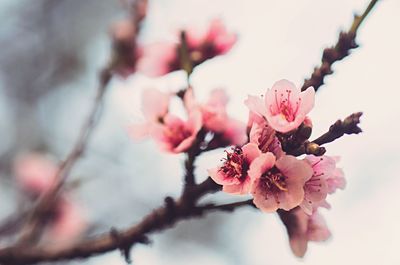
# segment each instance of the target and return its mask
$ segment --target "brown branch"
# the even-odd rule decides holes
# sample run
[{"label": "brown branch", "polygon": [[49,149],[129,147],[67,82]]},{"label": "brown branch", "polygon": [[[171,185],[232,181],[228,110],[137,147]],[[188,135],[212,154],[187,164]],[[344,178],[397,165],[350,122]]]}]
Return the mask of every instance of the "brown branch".
[{"label": "brown branch", "polygon": [[316,92],[324,83],[324,78],[328,75],[333,74],[332,66],[334,63],[343,59],[349,55],[351,49],[357,48],[358,46],[356,43],[356,37],[358,29],[367,16],[379,0],[372,0],[361,16],[355,15],[354,19],[349,31],[340,33],[339,38],[335,46],[324,49],[320,66],[315,68],[310,78],[306,79],[302,87],[302,91],[306,90],[308,87],[313,86]]},{"label": "brown branch", "polygon": [[[146,216],[137,224],[125,230],[120,231],[112,230],[112,232],[101,235],[76,244],[72,246],[67,246],[56,248],[50,245],[42,246],[22,246],[18,245],[1,249],[0,252],[0,264],[33,264],[44,261],[51,261],[68,260],[81,258],[85,258],[114,250],[119,249],[126,255],[134,244],[148,242],[147,236],[152,233],[171,227],[176,223],[181,220],[200,216],[212,210],[225,210],[230,207],[239,207],[246,203],[239,203],[222,206],[193,206],[186,204],[187,197],[182,197],[175,201],[168,196],[165,201],[165,205],[158,208]],[[193,187],[191,191],[191,196],[190,200],[196,200],[206,194],[217,191],[221,188],[210,177],[203,182]]]},{"label": "brown branch", "polygon": [[311,142],[306,142],[300,147],[294,150],[287,153],[297,156],[304,154],[313,154],[319,156],[325,154],[325,148],[319,146],[331,142],[341,137],[345,134],[358,134],[362,132],[362,129],[358,125],[360,122],[360,117],[362,116],[362,112],[358,112],[350,115],[342,121],[343,120],[337,120],[334,124],[330,126],[329,130],[327,132]]}]

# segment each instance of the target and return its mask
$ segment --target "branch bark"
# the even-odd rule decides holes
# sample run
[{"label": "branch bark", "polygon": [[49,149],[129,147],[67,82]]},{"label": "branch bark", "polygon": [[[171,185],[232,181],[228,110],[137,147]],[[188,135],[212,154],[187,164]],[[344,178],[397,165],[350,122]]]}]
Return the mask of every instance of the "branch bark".
[{"label": "branch bark", "polygon": [[324,80],[327,75],[331,75],[333,73],[332,66],[335,62],[342,60],[350,54],[350,50],[357,48],[356,37],[358,29],[367,16],[379,0],[372,0],[364,11],[361,16],[355,14],[353,22],[350,28],[347,32],[342,32],[339,34],[339,38],[335,46],[324,49],[321,61],[321,65],[315,68],[310,78],[305,79],[304,83],[302,87],[302,91],[306,90],[308,87],[313,86],[316,92],[324,83]]}]

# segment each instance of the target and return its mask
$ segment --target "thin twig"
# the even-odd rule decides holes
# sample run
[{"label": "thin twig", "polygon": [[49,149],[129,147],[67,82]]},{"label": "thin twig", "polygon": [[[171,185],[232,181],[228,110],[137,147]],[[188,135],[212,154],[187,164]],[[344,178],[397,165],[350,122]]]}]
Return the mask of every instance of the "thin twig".
[{"label": "thin twig", "polygon": [[362,129],[358,125],[360,122],[360,117],[362,116],[362,112],[358,112],[350,115],[343,120],[337,120],[334,124],[330,126],[329,130],[327,132],[311,142],[305,142],[302,146],[295,150],[287,152],[290,154],[297,156],[304,154],[313,154],[319,156],[324,154],[325,150],[321,145],[331,142],[341,137],[345,134],[358,134],[362,132]]},{"label": "thin twig", "polygon": [[36,241],[41,232],[40,228],[43,221],[42,220],[53,207],[58,198],[58,194],[65,182],[71,170],[80,157],[82,156],[88,144],[88,141],[97,124],[98,119],[97,118],[102,106],[102,102],[106,89],[108,83],[111,78],[111,73],[109,68],[107,68],[101,72],[100,77],[99,86],[96,97],[88,117],[82,127],[77,141],[67,157],[61,164],[56,175],[57,182],[51,190],[40,197],[36,205],[28,216],[27,220],[22,230],[22,234],[19,241],[20,243],[25,244]]},{"label": "thin twig", "polygon": [[358,47],[356,40],[357,30],[379,0],[372,0],[361,16],[355,15],[354,19],[349,31],[340,33],[339,38],[335,46],[324,49],[320,66],[315,68],[310,78],[306,79],[302,87],[303,91],[307,89],[308,87],[313,86],[316,92],[324,83],[324,78],[328,75],[333,74],[332,66],[334,63],[343,59],[349,55],[350,50]]}]

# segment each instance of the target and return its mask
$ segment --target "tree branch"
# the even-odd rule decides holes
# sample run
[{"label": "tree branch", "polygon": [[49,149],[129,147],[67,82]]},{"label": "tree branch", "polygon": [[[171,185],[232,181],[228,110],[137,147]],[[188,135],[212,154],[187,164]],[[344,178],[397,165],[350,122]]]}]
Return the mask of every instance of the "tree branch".
[{"label": "tree branch", "polygon": [[311,154],[319,156],[323,155],[325,152],[325,148],[319,146],[331,142],[341,137],[345,134],[358,134],[362,132],[362,129],[358,125],[360,122],[360,117],[362,116],[362,112],[358,112],[350,115],[343,120],[337,120],[334,124],[330,126],[329,130],[327,132],[311,142],[306,142],[300,147],[295,150],[287,152],[292,155],[297,156],[304,154]]},{"label": "tree branch", "polygon": [[[68,260],[80,258],[85,258],[117,249],[119,249],[126,254],[134,244],[148,242],[147,235],[171,227],[180,220],[201,216],[209,211],[218,209],[225,210],[230,207],[237,207],[245,203],[239,203],[222,206],[205,206],[194,207],[187,203],[188,197],[182,197],[175,201],[169,197],[166,198],[165,205],[158,208],[146,216],[137,224],[125,230],[117,231],[114,229],[110,232],[84,241],[71,246],[67,246],[56,248],[50,245],[42,246],[24,246],[18,245],[1,249],[0,252],[0,264],[33,264],[44,261],[51,261]],[[194,186],[191,191],[190,199],[195,201],[206,194],[220,190],[220,186],[214,182],[210,177],[199,184]]]},{"label": "tree branch", "polygon": [[315,68],[310,78],[306,79],[302,87],[302,91],[306,90],[308,87],[313,86],[316,92],[324,83],[324,78],[328,75],[333,74],[332,66],[334,63],[343,59],[349,55],[350,50],[359,47],[356,43],[356,37],[358,29],[367,16],[371,11],[375,5],[379,0],[372,0],[361,16],[355,15],[354,19],[349,31],[340,33],[339,38],[335,46],[324,49],[320,66]]}]

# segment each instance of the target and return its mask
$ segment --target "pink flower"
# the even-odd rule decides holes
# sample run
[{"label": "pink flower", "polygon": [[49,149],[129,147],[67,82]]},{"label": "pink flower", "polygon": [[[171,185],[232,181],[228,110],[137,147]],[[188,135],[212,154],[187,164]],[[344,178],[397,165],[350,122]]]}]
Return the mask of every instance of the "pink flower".
[{"label": "pink flower", "polygon": [[202,118],[201,113],[197,110],[193,110],[189,115],[189,119],[186,121],[184,121],[178,117],[171,114],[165,115],[162,123],[155,125],[152,134],[154,138],[160,145],[163,150],[173,153],[180,153],[188,150],[196,139],[197,134],[202,126]]},{"label": "pink flower", "polygon": [[14,164],[14,172],[18,185],[24,190],[36,196],[37,196],[50,190],[55,181],[56,176],[58,168],[57,168],[56,164],[44,155],[37,153],[32,153],[21,156],[17,159]]},{"label": "pink flower", "polygon": [[77,204],[64,197],[61,198],[56,207],[53,218],[50,222],[45,235],[47,240],[55,242],[59,244],[69,244],[79,238],[82,233],[83,233],[87,226],[86,218],[85,218],[81,209]]},{"label": "pink flower", "polygon": [[[186,31],[187,42],[189,50],[193,50],[191,51],[201,53],[199,57],[203,57],[207,59],[220,55],[227,53],[233,46],[236,42],[237,38],[236,34],[228,32],[223,22],[219,19],[213,19],[208,28],[209,29],[197,30],[193,28]],[[196,54],[191,54],[192,59],[196,59]]]},{"label": "pink flower", "polygon": [[153,77],[157,77],[165,75],[171,72],[176,71],[180,69],[180,63],[178,55],[178,42],[165,42],[163,43],[156,43],[143,46],[139,48],[140,56],[136,66],[138,71],[148,76]]},{"label": "pink flower", "polygon": [[310,112],[314,105],[314,97],[315,93],[314,88],[310,87],[305,91],[303,92],[292,83],[286,80],[280,80],[274,84],[272,88],[267,90],[263,103],[259,97],[250,96],[245,102],[250,110],[267,119],[267,120],[271,127],[277,131],[284,133],[294,130],[305,120],[307,114]]},{"label": "pink flower", "polygon": [[240,148],[241,147],[237,147],[233,148],[231,152],[226,151],[227,157],[224,161],[223,165],[219,167],[213,169],[209,169],[208,172],[211,178],[218,184],[223,185],[223,191],[228,193],[235,194],[244,194],[248,193],[250,186],[250,178],[248,172],[248,170],[253,160],[261,154],[260,150],[259,150],[255,144],[249,143]]},{"label": "pink flower", "polygon": [[154,127],[161,122],[167,114],[170,100],[170,94],[162,92],[156,89],[148,89],[143,92],[141,105],[142,107],[142,111],[145,121],[143,124],[139,124],[131,125],[129,129],[130,135],[135,139],[140,139],[151,134]]},{"label": "pink flower", "polygon": [[288,212],[294,220],[291,221],[292,225],[286,224],[288,230],[291,249],[294,254],[299,257],[303,257],[306,252],[308,243],[309,241],[313,241],[318,242],[327,240],[331,235],[322,216],[316,211],[313,212],[311,216],[306,214],[300,208],[296,208]]},{"label": "pink flower", "polygon": [[[232,47],[236,41],[236,35],[232,33],[227,32],[223,24],[220,20],[213,20],[207,29],[201,30],[191,29],[185,30],[186,35],[188,55],[191,62],[194,67],[213,57],[227,53]],[[180,45],[178,41],[170,42],[160,43],[144,46],[140,50],[141,55],[137,63],[137,70],[152,77],[161,76],[171,72],[176,71],[181,69],[181,64],[179,51]],[[180,36],[178,33],[176,37]]]},{"label": "pink flower", "polygon": [[[335,167],[335,168],[331,174],[327,176],[326,180],[328,189],[328,193],[331,194],[335,192],[338,188],[343,190],[344,189],[346,185],[346,181],[344,177],[344,173],[342,169],[340,168]],[[339,162],[340,158],[338,157],[331,158],[335,160],[335,163]]]},{"label": "pink flower", "polygon": [[257,144],[260,150],[264,153],[271,152],[278,158],[279,158],[286,153],[282,149],[281,144],[275,134],[275,131],[270,127],[266,121],[262,119],[261,121],[254,122],[252,126],[249,134],[250,142]]},{"label": "pink flower", "polygon": [[312,175],[312,169],[307,163],[301,160],[297,160],[294,156],[284,155],[275,162],[275,158],[272,153],[264,153],[257,157],[250,166],[249,174],[252,179],[251,192],[254,197],[254,204],[260,209],[265,212],[273,212],[280,208],[280,209],[289,210],[299,205],[304,198],[304,192],[303,188],[304,184]]},{"label": "pink flower", "polygon": [[185,94],[184,100],[186,108],[190,111],[192,109],[197,108],[201,111],[203,119],[203,124],[206,129],[212,132],[219,134],[226,143],[226,145],[243,145],[247,140],[245,124],[228,116],[226,108],[229,99],[224,89],[216,89],[212,90],[209,100],[204,104],[200,104],[195,101],[192,89],[188,89]]},{"label": "pink flower", "polygon": [[335,160],[330,157],[326,156],[319,157],[311,155],[307,155],[305,161],[313,168],[313,174],[311,178],[306,182],[304,186],[305,194],[304,199],[300,206],[308,214],[312,214],[312,211],[315,207],[316,203],[320,202],[326,198],[328,192],[327,177],[331,175],[335,168]]}]

